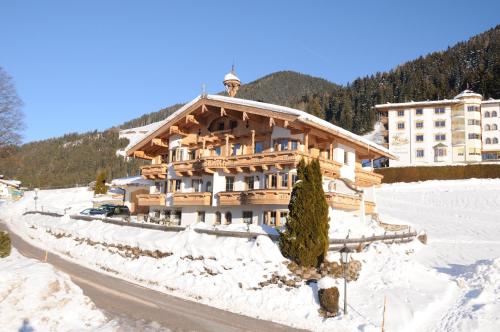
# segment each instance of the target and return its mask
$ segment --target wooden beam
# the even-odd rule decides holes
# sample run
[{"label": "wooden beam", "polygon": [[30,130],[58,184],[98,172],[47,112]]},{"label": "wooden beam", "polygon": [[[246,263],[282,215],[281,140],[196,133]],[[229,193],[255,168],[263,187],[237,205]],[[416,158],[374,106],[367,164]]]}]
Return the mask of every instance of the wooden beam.
[{"label": "wooden beam", "polygon": [[261,165],[262,169],[264,170],[268,170],[268,166],[266,165]]},{"label": "wooden beam", "polygon": [[289,122],[290,121],[286,120],[284,122],[284,127],[287,128],[288,128],[289,124]]},{"label": "wooden beam", "polygon": [[199,122],[195,119],[194,115],[190,114],[186,116],[186,124],[188,123],[192,123],[199,124]]},{"label": "wooden beam", "polygon": [[253,166],[249,166],[249,171],[251,172],[255,172],[256,170],[257,169]]},{"label": "wooden beam", "polygon": [[243,121],[249,120],[249,117],[247,113],[245,111],[244,113],[243,111],[242,116]]},{"label": "wooden beam", "polygon": [[277,163],[276,162],[275,167],[276,169],[281,170],[284,168],[279,164]]},{"label": "wooden beam", "polygon": [[270,127],[275,126],[275,121],[273,117],[270,117],[269,120],[269,125]]},{"label": "wooden beam", "polygon": [[137,158],[150,160],[154,159],[154,157],[146,154],[144,151],[134,151],[133,156]]},{"label": "wooden beam", "polygon": [[212,170],[208,168],[204,168],[203,171],[206,173],[210,174],[214,174],[215,172]]},{"label": "wooden beam", "polygon": [[159,138],[153,138],[151,141],[151,146],[168,147],[168,144],[163,141],[163,139]]},{"label": "wooden beam", "polygon": [[235,169],[237,173],[242,173],[243,171],[244,170],[240,167],[236,167]]},{"label": "wooden beam", "polygon": [[205,104],[203,104],[202,107],[202,112],[200,113],[204,113],[209,111],[208,110]]},{"label": "wooden beam", "polygon": [[221,107],[220,111],[220,115],[221,117],[226,116],[227,116],[227,114],[224,108],[225,107]]}]

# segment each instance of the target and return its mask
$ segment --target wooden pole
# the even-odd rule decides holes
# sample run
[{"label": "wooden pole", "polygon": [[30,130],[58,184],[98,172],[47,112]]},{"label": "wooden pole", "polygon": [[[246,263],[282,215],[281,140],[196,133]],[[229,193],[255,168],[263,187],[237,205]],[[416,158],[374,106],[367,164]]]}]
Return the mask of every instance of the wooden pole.
[{"label": "wooden pole", "polygon": [[384,300],[383,315],[381,328],[381,332],[384,332],[385,330],[385,321],[386,305],[387,299],[385,295]]},{"label": "wooden pole", "polygon": [[46,249],[45,253],[44,262],[47,262],[48,258],[48,252]]}]

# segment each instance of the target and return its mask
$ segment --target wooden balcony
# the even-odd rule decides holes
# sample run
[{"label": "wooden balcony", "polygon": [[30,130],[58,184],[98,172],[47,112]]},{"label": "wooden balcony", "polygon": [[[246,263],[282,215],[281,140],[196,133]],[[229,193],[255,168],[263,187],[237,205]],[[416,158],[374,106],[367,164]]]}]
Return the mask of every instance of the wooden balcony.
[{"label": "wooden balcony", "polygon": [[154,165],[150,165],[142,166],[141,169],[141,174],[143,178],[148,179],[166,179],[167,173],[167,164],[158,164]]},{"label": "wooden balcony", "polygon": [[221,192],[217,193],[218,198],[219,200],[218,205],[221,206],[238,206],[242,204],[242,198],[243,196],[241,191],[234,191],[230,192]]},{"label": "wooden balcony", "polygon": [[139,194],[135,197],[137,197],[137,201],[139,206],[165,206],[166,204],[166,195],[164,194]]},{"label": "wooden balcony", "polygon": [[377,186],[381,183],[383,176],[372,171],[363,169],[364,168],[356,168],[355,173],[355,184],[356,186],[365,187]]},{"label": "wooden balcony", "polygon": [[210,206],[211,204],[212,193],[208,192],[175,192],[173,195],[173,206]]},{"label": "wooden balcony", "polygon": [[244,204],[260,205],[265,204],[273,204],[288,205],[290,200],[291,195],[291,191],[287,189],[264,189],[260,190],[253,190],[244,192],[243,196],[243,200]]},{"label": "wooden balcony", "polygon": [[[339,193],[331,192],[326,192],[325,195],[327,202],[332,208],[342,210],[349,211],[360,210],[361,199],[359,196],[343,194]],[[375,206],[374,202],[365,201],[365,213],[370,214],[374,212]]]}]

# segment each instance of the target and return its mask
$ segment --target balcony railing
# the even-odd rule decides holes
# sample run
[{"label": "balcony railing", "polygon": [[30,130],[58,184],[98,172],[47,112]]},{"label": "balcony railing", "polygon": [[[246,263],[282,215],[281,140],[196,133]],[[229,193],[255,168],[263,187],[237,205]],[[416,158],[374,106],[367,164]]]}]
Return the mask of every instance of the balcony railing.
[{"label": "balcony railing", "polygon": [[381,175],[369,170],[366,170],[360,167],[357,167],[355,171],[355,185],[363,187],[369,187],[373,186],[380,185],[383,177],[383,175]]},{"label": "balcony railing", "polygon": [[241,191],[233,191],[229,192],[221,192],[217,193],[218,198],[219,200],[218,205],[221,206],[237,206],[242,204],[242,198],[243,196]]},{"label": "balcony railing", "polygon": [[173,195],[173,206],[210,206],[211,204],[212,193],[208,192],[175,192]]},{"label": "balcony railing", "polygon": [[164,194],[139,194],[135,197],[137,197],[139,207],[140,206],[165,206],[166,204],[166,195]]},{"label": "balcony railing", "polygon": [[143,178],[148,179],[166,179],[167,169],[167,164],[157,164],[153,165],[149,165],[143,166],[141,168],[141,174]]},{"label": "balcony railing", "polygon": [[287,189],[264,189],[260,190],[253,190],[244,192],[243,197],[243,202],[246,204],[258,205],[265,204],[288,204],[291,196],[291,192]]},{"label": "balcony railing", "polygon": [[[341,210],[352,211],[360,209],[361,202],[361,198],[358,196],[339,193],[331,192],[326,192],[325,195],[327,202],[332,208]],[[365,201],[365,213],[370,214],[374,212],[375,207],[375,203],[369,201]]]}]

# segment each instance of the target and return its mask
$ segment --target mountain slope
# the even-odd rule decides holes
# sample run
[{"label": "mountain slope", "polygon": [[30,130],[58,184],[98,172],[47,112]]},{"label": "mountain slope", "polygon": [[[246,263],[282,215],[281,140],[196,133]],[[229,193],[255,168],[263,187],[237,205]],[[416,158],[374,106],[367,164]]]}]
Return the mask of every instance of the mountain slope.
[{"label": "mountain slope", "polygon": [[[359,78],[346,86],[340,86],[322,79],[289,71],[279,72],[271,74],[241,87],[238,97],[256,100],[299,108],[356,133],[363,134],[372,130],[376,117],[372,107],[378,103],[433,99],[451,98],[467,87],[482,94],[486,98],[500,98],[500,25],[492,29],[440,52],[436,52],[401,65],[389,71]],[[118,139],[118,133],[115,128],[106,131],[81,134],[72,134],[57,138],[25,144],[21,146],[0,150],[0,174],[19,179],[26,185],[33,187],[64,186],[86,183],[93,180],[98,169],[107,169],[109,176],[115,177],[136,173],[140,162],[136,161],[127,162],[115,156],[115,150],[126,146],[126,141]],[[145,125],[163,119],[182,105],[178,104],[124,123],[119,127],[127,128]]]}]

